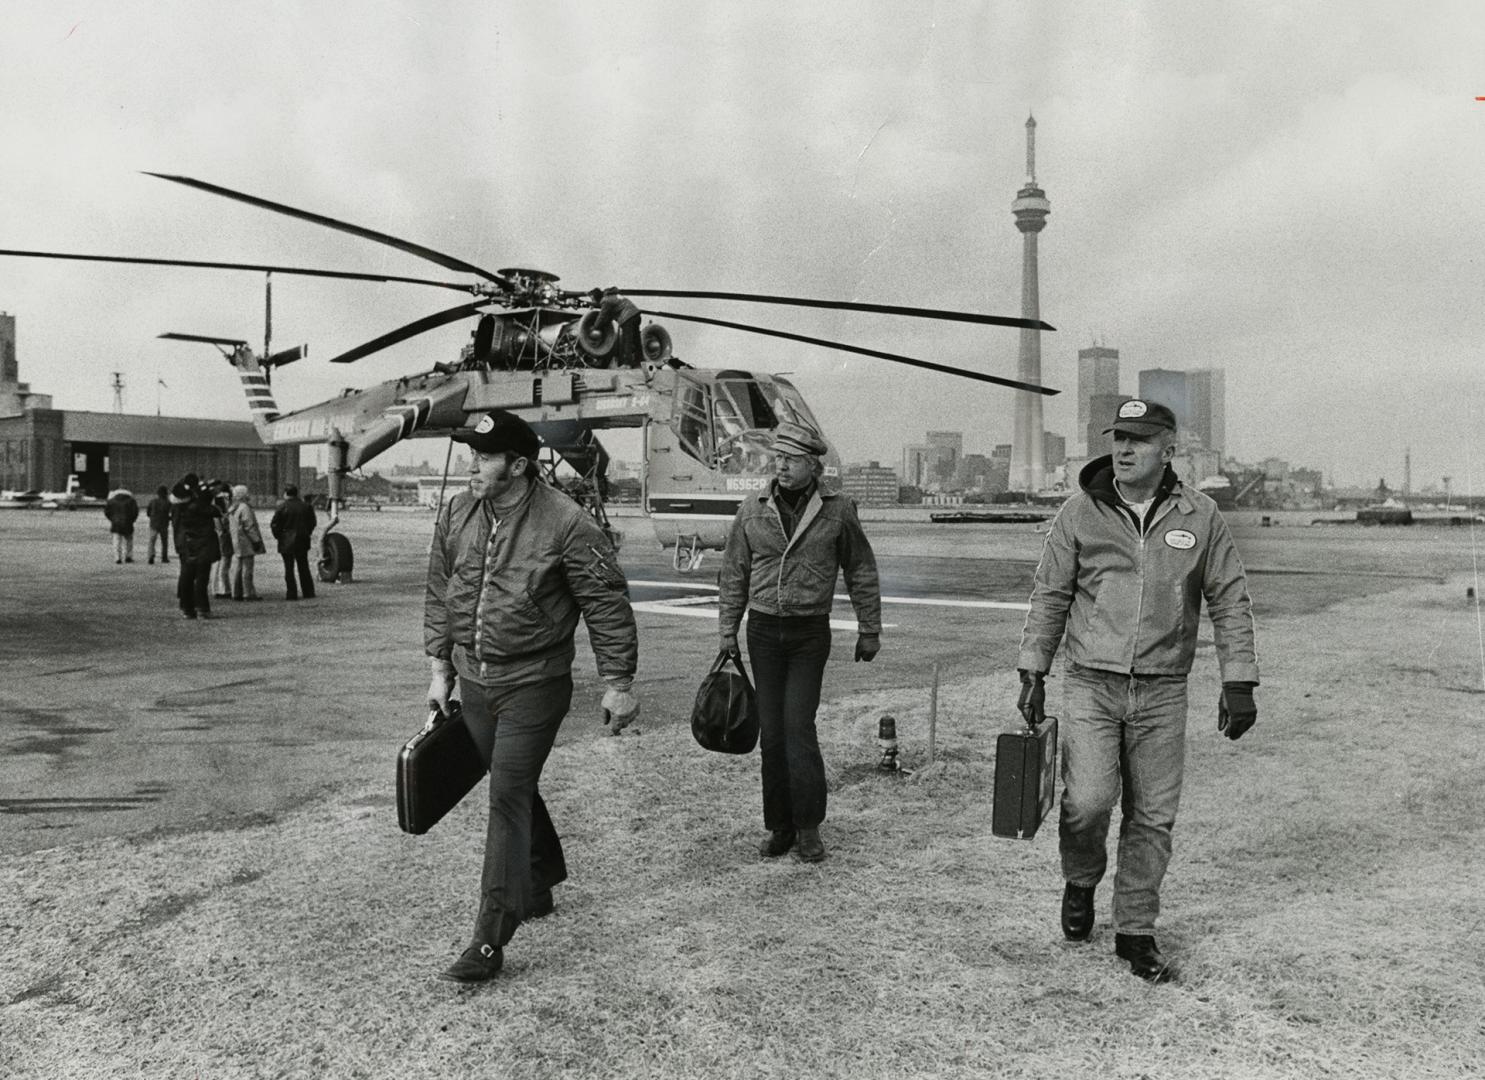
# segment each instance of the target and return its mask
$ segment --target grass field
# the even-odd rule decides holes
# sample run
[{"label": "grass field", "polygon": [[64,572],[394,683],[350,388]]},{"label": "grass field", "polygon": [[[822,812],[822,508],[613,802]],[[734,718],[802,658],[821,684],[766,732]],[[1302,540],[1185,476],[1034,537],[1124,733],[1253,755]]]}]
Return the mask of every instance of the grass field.
[{"label": "grass field", "polygon": [[[1485,909],[1481,835],[1485,790],[1477,610],[1466,603],[1457,550],[1441,556],[1424,540],[1407,562],[1444,580],[1382,580],[1318,604],[1294,599],[1314,581],[1254,575],[1279,589],[1261,626],[1260,724],[1236,745],[1215,733],[1216,671],[1206,648],[1193,676],[1187,783],[1164,900],[1162,944],[1184,970],[1179,984],[1151,988],[1113,960],[1106,885],[1091,943],[1065,944],[1056,923],[1060,889],[1054,829],[1026,842],[991,838],[987,821],[994,735],[1011,708],[1015,683],[1002,671],[954,675],[940,690],[936,761],[925,762],[928,701],[920,682],[829,693],[819,721],[832,785],[824,864],[759,860],[757,759],[711,756],[693,745],[682,716],[648,715],[639,735],[567,738],[554,752],[543,785],[573,870],[553,916],[520,929],[497,981],[469,991],[433,978],[466,941],[483,836],[482,788],[424,838],[397,832],[384,747],[292,810],[210,824],[89,839],[16,853],[0,866],[0,1075],[23,1077],[880,1077],[1478,1077],[1485,1059]],[[876,720],[896,715],[909,777],[876,773]]]}]

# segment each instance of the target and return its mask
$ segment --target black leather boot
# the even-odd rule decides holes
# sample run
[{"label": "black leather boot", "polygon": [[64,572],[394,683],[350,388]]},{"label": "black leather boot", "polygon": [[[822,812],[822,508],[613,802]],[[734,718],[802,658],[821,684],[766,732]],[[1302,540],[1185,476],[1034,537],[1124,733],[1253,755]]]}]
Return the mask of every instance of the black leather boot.
[{"label": "black leather boot", "polygon": [[825,849],[817,828],[800,828],[798,835],[797,857],[802,861],[809,862],[817,862],[825,859]]},{"label": "black leather boot", "polygon": [[770,858],[776,858],[786,854],[794,845],[797,836],[793,830],[773,830],[765,840],[760,844],[759,851],[760,855]]},{"label": "black leather boot", "polygon": [[1095,922],[1094,903],[1095,888],[1066,883],[1061,908],[1061,925],[1065,937],[1072,941],[1086,941],[1090,935]]},{"label": "black leather boot", "polygon": [[1178,974],[1178,970],[1161,955],[1153,935],[1137,935],[1116,933],[1115,953],[1121,959],[1127,961],[1133,974],[1155,985],[1174,981]]}]

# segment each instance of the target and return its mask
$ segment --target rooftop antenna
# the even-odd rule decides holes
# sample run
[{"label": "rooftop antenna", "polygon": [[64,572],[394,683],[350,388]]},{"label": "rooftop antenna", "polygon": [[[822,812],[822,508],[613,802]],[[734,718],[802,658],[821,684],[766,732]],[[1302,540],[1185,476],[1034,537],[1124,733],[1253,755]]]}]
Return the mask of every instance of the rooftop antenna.
[{"label": "rooftop antenna", "polygon": [[124,383],[120,372],[116,371],[112,373],[113,378],[112,387],[114,392],[113,411],[117,414],[123,414],[123,395]]}]

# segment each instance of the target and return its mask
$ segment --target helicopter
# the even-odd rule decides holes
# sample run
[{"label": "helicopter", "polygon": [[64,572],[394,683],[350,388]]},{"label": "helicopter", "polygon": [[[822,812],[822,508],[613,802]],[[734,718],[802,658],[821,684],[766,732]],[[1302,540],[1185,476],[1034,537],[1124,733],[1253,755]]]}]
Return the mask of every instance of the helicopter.
[{"label": "helicopter", "polygon": [[[150,172],[145,174],[389,246],[476,280],[456,281],[290,266],[0,249],[2,256],[253,271],[267,274],[264,350],[258,355],[244,339],[171,332],[160,337],[215,345],[237,371],[256,430],[266,445],[321,445],[327,450],[330,521],[321,537],[320,577],[327,581],[351,579],[353,547],[338,528],[347,475],[403,439],[446,434],[475,424],[477,414],[500,408],[524,417],[542,438],[542,471],[556,483],[558,464],[565,464],[578,479],[561,484],[618,543],[605,509],[609,457],[595,431],[639,427],[643,449],[642,507],[678,572],[699,569],[705,550],[721,548],[738,505],[750,493],[766,489],[772,479],[771,432],[782,421],[798,422],[818,432],[827,445],[821,484],[826,491],[840,490],[841,458],[799,390],[785,376],[735,368],[705,369],[682,361],[661,319],[703,324],[810,344],[1036,394],[1055,395],[1056,389],[892,353],[745,323],[639,306],[634,299],[710,300],[883,314],[1039,331],[1055,329],[1041,320],[894,305],[714,291],[606,287],[577,290],[560,288],[557,274],[526,268],[489,269],[394,236],[185,176]],[[308,346],[271,351],[273,274],[410,284],[462,292],[471,298],[382,334],[330,359],[330,363],[349,363],[439,327],[473,318],[471,338],[457,358],[295,411],[279,412],[270,383],[274,369],[304,358]]]}]

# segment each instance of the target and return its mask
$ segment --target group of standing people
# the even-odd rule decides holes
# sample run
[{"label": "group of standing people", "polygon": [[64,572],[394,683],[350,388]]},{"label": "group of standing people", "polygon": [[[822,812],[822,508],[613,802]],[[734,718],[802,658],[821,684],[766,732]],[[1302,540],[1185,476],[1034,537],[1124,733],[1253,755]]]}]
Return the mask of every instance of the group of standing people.
[{"label": "group of standing people", "polygon": [[[217,480],[204,481],[195,473],[188,473],[171,487],[159,486],[144,512],[150,529],[148,563],[154,564],[158,545],[160,562],[168,565],[173,544],[179,566],[177,598],[183,618],[212,618],[211,598],[248,602],[261,600],[255,581],[255,559],[268,551],[248,486]],[[297,486],[290,484],[270,519],[269,528],[284,564],[287,600],[315,597],[315,586],[308,558],[317,519],[313,508],[300,497]],[[116,563],[132,563],[133,530],[141,509],[131,493],[122,487],[110,494],[104,508],[113,540]]]},{"label": "group of standing people", "polygon": [[[1176,416],[1160,403],[1135,400],[1123,403],[1111,429],[1113,454],[1091,460],[1051,527],[1036,573],[1019,655],[1020,712],[1033,728],[1046,720],[1046,686],[1055,654],[1062,651],[1068,692],[1063,731],[1059,841],[1064,884],[1059,917],[1065,938],[1085,942],[1094,930],[1095,893],[1107,865],[1107,836],[1114,806],[1122,810],[1113,905],[1116,955],[1136,977],[1168,983],[1177,973],[1155,944],[1155,924],[1182,782],[1187,696],[1203,600],[1210,613],[1223,683],[1216,727],[1231,740],[1253,727],[1258,673],[1246,574],[1224,521],[1210,497],[1182,484],[1170,466],[1176,442]],[[433,668],[428,700],[446,711],[457,682],[466,726],[490,775],[490,809],[479,905],[472,942],[442,977],[469,984],[494,978],[517,926],[554,910],[552,887],[568,876],[562,848],[536,783],[571,701],[575,627],[582,614],[606,690],[602,712],[615,733],[636,718],[637,628],[613,545],[586,513],[532,475],[539,439],[521,418],[497,409],[454,437],[473,450],[471,486],[441,509],[431,546],[424,613],[425,647]],[[851,500],[820,488],[826,443],[807,426],[785,422],[773,430],[774,479],[766,491],[744,498],[731,525],[719,578],[720,649],[735,654],[745,611],[759,722],[765,858],[825,859],[826,778],[815,723],[831,641],[830,613],[836,579],[843,573],[858,625],[854,660],[871,662],[880,649],[880,593],[876,562]]]}]

